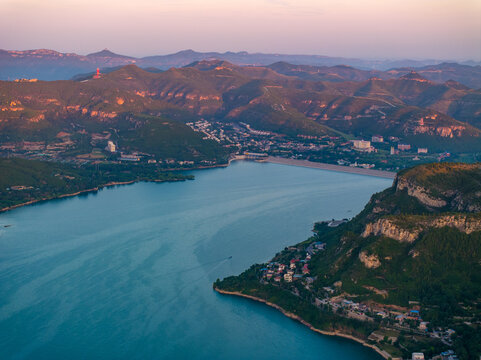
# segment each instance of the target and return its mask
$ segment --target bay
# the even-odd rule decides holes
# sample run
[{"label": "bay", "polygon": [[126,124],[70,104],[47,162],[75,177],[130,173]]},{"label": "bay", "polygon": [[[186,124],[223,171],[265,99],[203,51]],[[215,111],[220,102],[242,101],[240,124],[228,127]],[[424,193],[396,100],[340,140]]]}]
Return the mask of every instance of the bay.
[{"label": "bay", "polygon": [[315,221],[353,217],[363,208],[372,194],[390,186],[391,180],[366,176],[264,163],[236,162],[227,168],[192,171],[196,180],[176,183],[142,183],[105,189],[97,193],[46,202],[17,209],[0,215],[0,359],[291,359],[298,356],[307,359],[379,359],[373,351],[349,340],[317,334],[273,309],[246,299],[219,295],[211,289],[215,279],[240,273],[254,263],[267,261],[280,249],[307,239]]}]

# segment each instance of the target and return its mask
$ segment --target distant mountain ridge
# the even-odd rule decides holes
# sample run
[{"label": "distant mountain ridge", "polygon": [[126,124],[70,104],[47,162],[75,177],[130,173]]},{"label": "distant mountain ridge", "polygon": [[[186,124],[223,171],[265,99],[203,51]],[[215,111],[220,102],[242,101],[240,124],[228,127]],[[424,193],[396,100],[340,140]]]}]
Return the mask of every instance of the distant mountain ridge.
[{"label": "distant mountain ridge", "polygon": [[[289,135],[340,136],[347,134],[364,137],[373,135],[394,136],[407,139],[415,146],[426,146],[432,149],[455,151],[464,148],[481,147],[481,130],[460,120],[468,120],[474,125],[480,123],[479,119],[481,91],[452,89],[449,85],[433,83],[412,72],[405,78],[384,80],[373,78],[365,81],[325,82],[302,80],[296,77],[280,74],[267,67],[251,66],[238,66],[222,60],[197,61],[185,67],[170,69],[160,73],[148,72],[133,64],[121,67],[96,79],[86,76],[81,81],[25,82],[0,82],[0,127],[3,137],[12,138],[20,133],[36,136],[42,131],[55,134],[59,131],[71,131],[70,124],[74,118],[81,122],[109,124],[121,123],[128,114],[140,114],[173,116],[182,113],[190,120],[202,117],[214,120],[247,123],[256,129]],[[456,118],[450,116],[451,109],[458,109]]]},{"label": "distant mountain ridge", "polygon": [[[134,63],[141,67],[153,67],[166,70],[172,67],[182,67],[197,61],[216,59],[224,60],[239,65],[262,66],[279,63],[285,63],[318,67],[330,67],[342,65],[337,69],[333,69],[333,76],[329,78],[329,70],[324,78],[313,76],[312,80],[333,81],[342,81],[346,80],[346,76],[336,76],[343,72],[357,72],[356,77],[352,74],[347,76],[348,80],[364,80],[373,76],[383,78],[396,78],[414,68],[423,76],[433,81],[442,82],[449,80],[455,80],[473,88],[481,88],[481,65],[474,62],[464,65],[453,63],[445,63],[435,60],[418,61],[414,60],[366,60],[353,58],[333,57],[318,55],[303,55],[271,54],[240,52],[198,52],[191,50],[184,50],[173,54],[150,56],[138,58],[116,54],[107,49],[84,56],[72,53],[62,53],[52,50],[42,49],[24,51],[0,50],[0,80],[12,80],[18,78],[37,78],[43,80],[62,80],[69,79],[76,75],[93,71],[98,67],[103,68],[120,66]],[[342,69],[342,66],[354,67],[357,69]],[[310,69],[313,71],[317,71],[320,69]],[[388,69],[395,69],[391,73]],[[321,73],[327,69],[321,69]],[[300,69],[305,72],[309,71]]]}]

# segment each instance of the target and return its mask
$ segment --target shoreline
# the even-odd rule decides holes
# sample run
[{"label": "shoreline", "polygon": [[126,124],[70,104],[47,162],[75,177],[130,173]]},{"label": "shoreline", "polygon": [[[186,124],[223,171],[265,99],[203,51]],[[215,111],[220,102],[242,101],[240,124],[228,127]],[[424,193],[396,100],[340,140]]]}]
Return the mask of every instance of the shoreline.
[{"label": "shoreline", "polygon": [[[40,202],[47,201],[69,197],[73,197],[79,195],[83,193],[95,192],[101,189],[118,185],[126,185],[131,184],[142,181],[155,182],[168,182],[185,181],[185,178],[180,180],[134,180],[122,182],[112,182],[100,185],[97,187],[83,190],[73,193],[64,194],[56,196],[37,199],[3,208],[0,209],[0,213],[6,212],[14,209],[33,204]],[[211,165],[201,166],[193,168],[181,168],[165,169],[165,172],[186,171],[202,170],[216,168],[223,168],[228,167],[233,159],[230,159],[227,163]]]},{"label": "shoreline", "polygon": [[274,308],[279,311],[284,315],[292,319],[297,321],[306,326],[311,330],[320,334],[330,336],[336,336],[352,340],[360,344],[373,350],[385,359],[393,358],[390,354],[378,348],[377,346],[369,344],[363,340],[354,336],[337,331],[327,331],[318,329],[303,319],[299,316],[289,312],[285,310],[278,305],[267,301],[261,298],[256,297],[251,295],[247,295],[239,292],[233,292],[224,290],[214,287],[214,291],[224,295],[238,296],[262,303]]},{"label": "shoreline", "polygon": [[321,163],[305,160],[289,159],[278,157],[269,156],[262,162],[267,162],[277,164],[311,168],[348,173],[361,175],[365,175],[384,178],[393,179],[395,178],[396,174],[395,172],[381,170],[367,169],[355,167],[337,165],[325,163]]},{"label": "shoreline", "polygon": [[[316,169],[340,172],[394,179],[397,173],[387,171],[367,169],[336,165],[324,163],[320,163],[303,160],[289,159],[270,156],[266,159],[259,162],[267,162],[276,164],[312,168]],[[0,213],[40,202],[76,196],[85,193],[98,191],[103,188],[119,185],[126,185],[135,183],[144,180],[131,180],[133,181],[107,183],[94,188],[82,190],[74,193],[63,194],[58,196],[41,198],[3,208],[0,209]],[[196,167],[194,168],[182,168],[166,169],[166,171],[191,171],[216,168],[226,168],[234,161],[250,161],[243,158],[235,157],[230,159],[229,159],[227,163]],[[152,182],[158,182],[179,181],[181,180],[148,180]]]},{"label": "shoreline", "polygon": [[[47,201],[69,197],[73,197],[85,193],[96,192],[102,189],[119,185],[127,185],[142,181],[144,180],[130,180],[132,181],[118,182],[111,182],[104,184],[98,186],[93,188],[83,190],[73,193],[64,194],[56,196],[50,197],[46,197],[29,201],[27,202],[14,205],[0,209],[0,213],[6,212],[18,208],[45,201]],[[167,182],[184,181],[186,180],[149,180],[149,182]]]}]

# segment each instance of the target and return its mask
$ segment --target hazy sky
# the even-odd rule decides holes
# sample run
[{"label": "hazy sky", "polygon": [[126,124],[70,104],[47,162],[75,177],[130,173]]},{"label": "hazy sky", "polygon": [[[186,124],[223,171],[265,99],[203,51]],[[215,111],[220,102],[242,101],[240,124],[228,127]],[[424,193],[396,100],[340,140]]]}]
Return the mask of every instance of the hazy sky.
[{"label": "hazy sky", "polygon": [[0,0],[0,49],[21,49],[48,48],[60,51],[85,54],[107,48],[115,52],[136,56],[172,53],[184,49],[193,49],[199,51],[236,51],[317,54],[336,56],[374,58],[407,58],[468,59],[481,60],[481,0],[252,0]]}]

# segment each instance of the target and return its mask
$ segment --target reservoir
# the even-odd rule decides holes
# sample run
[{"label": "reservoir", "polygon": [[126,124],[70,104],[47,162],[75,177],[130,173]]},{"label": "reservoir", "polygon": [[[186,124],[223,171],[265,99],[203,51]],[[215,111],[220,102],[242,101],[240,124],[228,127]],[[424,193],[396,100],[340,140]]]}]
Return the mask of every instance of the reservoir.
[{"label": "reservoir", "polygon": [[212,284],[217,278],[238,274],[253,264],[267,261],[286,246],[298,243],[310,236],[313,223],[321,220],[349,218],[360,212],[372,194],[391,186],[392,180],[368,176],[266,163],[235,162],[226,168],[192,171],[196,179],[192,181],[169,183],[141,183],[104,189],[99,192],[26,206],[0,215],[0,359],[327,359],[380,359],[375,352],[349,340],[317,334],[272,308],[246,299],[221,295],[213,291]]}]

